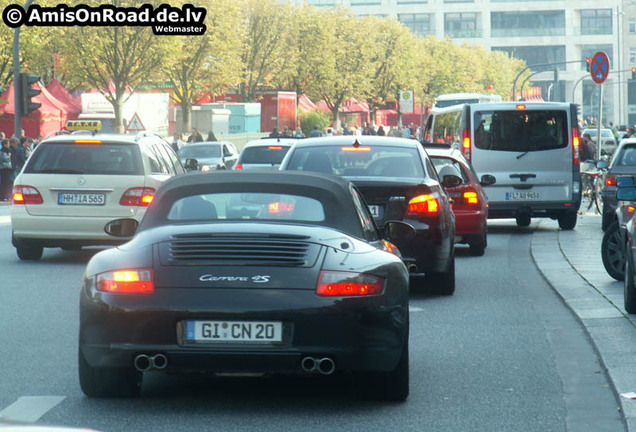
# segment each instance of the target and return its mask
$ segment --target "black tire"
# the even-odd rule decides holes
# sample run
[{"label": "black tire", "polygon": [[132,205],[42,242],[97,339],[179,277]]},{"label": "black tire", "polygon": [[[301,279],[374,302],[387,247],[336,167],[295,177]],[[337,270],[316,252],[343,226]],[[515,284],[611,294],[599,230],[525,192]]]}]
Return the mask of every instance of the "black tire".
[{"label": "black tire", "polygon": [[388,372],[358,372],[353,375],[353,384],[359,398],[365,400],[403,402],[408,398],[409,392],[409,357],[408,336],[403,345],[401,356],[399,362],[393,370]]},{"label": "black tire", "polygon": [[478,236],[473,240],[469,244],[469,251],[470,255],[475,256],[483,256],[485,252],[487,245],[487,230],[482,235]]},{"label": "black tire", "polygon": [[16,248],[17,256],[22,260],[38,260],[42,257],[43,253],[43,247],[40,245],[29,243],[20,243]]},{"label": "black tire", "polygon": [[100,368],[90,366],[80,351],[79,356],[79,374],[80,386],[85,395],[89,397],[137,397],[140,393],[143,374],[131,367],[129,368]]},{"label": "black tire", "polygon": [[[636,287],[634,283],[634,273],[632,257],[627,255],[625,262],[624,292],[624,301],[625,309],[628,313],[632,314],[636,314]],[[629,252],[630,248],[625,247]]]},{"label": "black tire", "polygon": [[448,270],[444,272],[431,272],[426,275],[426,282],[433,292],[443,295],[453,295],[455,291],[455,259],[453,255],[451,264]]},{"label": "black tire", "polygon": [[526,227],[530,225],[531,221],[531,216],[527,215],[518,215],[516,218],[516,222],[518,227]]},{"label": "black tire", "polygon": [[625,274],[625,255],[623,238],[618,222],[613,222],[604,233],[601,246],[601,254],[603,264],[608,274],[613,278],[620,281],[624,280]]},{"label": "black tire", "polygon": [[577,221],[578,215],[576,211],[571,211],[567,212],[560,213],[558,217],[558,221],[559,227],[563,230],[571,230],[575,228]]},{"label": "black tire", "polygon": [[602,219],[602,224],[601,226],[603,231],[606,231],[609,227],[615,220],[615,214],[612,212],[605,211],[605,207],[603,208]]}]

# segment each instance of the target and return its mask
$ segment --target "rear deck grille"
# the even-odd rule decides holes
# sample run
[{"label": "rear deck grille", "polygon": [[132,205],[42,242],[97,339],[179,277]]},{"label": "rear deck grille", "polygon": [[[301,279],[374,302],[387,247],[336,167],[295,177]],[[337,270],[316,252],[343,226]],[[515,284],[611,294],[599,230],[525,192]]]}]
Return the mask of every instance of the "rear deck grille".
[{"label": "rear deck grille", "polygon": [[161,254],[167,258],[168,263],[180,265],[186,264],[215,265],[272,265],[302,267],[311,265],[316,257],[318,246],[298,239],[282,237],[265,238],[233,237],[203,237],[193,238],[188,236],[188,238],[175,238],[167,244],[167,255]]}]

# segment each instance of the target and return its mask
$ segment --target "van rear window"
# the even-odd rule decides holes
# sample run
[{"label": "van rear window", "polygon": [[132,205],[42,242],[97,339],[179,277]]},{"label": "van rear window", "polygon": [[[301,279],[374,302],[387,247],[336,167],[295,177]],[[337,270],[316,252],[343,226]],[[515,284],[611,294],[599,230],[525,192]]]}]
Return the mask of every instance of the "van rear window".
[{"label": "van rear window", "polygon": [[520,152],[549,150],[568,147],[568,129],[567,112],[562,110],[515,110],[513,111],[481,111],[475,112],[474,144],[476,148],[491,150]]}]

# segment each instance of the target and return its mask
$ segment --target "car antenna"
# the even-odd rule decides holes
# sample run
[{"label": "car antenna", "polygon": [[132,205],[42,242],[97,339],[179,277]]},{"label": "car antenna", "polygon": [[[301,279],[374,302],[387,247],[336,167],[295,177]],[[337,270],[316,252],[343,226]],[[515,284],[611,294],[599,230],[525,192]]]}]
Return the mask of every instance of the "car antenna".
[{"label": "car antenna", "polygon": [[353,142],[353,147],[356,148],[357,148],[361,145],[356,137],[354,144]]}]

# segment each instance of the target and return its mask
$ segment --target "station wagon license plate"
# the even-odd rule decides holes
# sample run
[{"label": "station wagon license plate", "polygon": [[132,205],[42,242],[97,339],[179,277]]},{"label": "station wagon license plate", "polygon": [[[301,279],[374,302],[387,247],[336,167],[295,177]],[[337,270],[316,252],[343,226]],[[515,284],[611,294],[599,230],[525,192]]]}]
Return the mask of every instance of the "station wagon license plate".
[{"label": "station wagon license plate", "polygon": [[507,191],[505,200],[536,200],[540,199],[540,193],[538,192],[533,192],[527,191],[529,192],[508,192]]},{"label": "station wagon license plate", "polygon": [[101,193],[58,193],[58,205],[105,205],[105,194]]},{"label": "station wagon license plate", "polygon": [[282,322],[240,321],[186,321],[186,341],[198,343],[226,343],[231,342],[264,343],[269,343],[282,342]]}]

